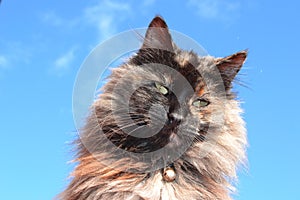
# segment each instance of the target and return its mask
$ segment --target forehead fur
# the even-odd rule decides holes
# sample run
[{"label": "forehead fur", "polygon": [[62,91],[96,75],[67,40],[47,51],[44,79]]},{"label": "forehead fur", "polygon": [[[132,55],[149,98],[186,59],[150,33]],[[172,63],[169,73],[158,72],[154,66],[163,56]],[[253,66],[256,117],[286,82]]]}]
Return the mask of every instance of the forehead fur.
[{"label": "forehead fur", "polygon": [[[157,49],[141,49],[137,54],[137,55],[132,58],[129,63],[130,65],[143,68],[141,72],[146,71],[149,73],[162,75],[165,75],[161,77],[169,77],[172,79],[176,79],[176,77],[170,77],[172,75],[163,69],[151,69],[151,65],[158,64],[166,66],[166,68],[170,68],[177,71],[179,73],[187,80],[194,89],[196,89],[198,84],[202,81],[201,75],[198,70],[202,62],[204,66],[207,63],[203,63],[204,60],[200,59],[194,52],[180,51],[173,52]],[[145,76],[142,73],[141,76]],[[140,71],[139,69],[136,70]]]},{"label": "forehead fur", "polygon": [[[192,51],[186,51],[177,49],[173,52],[157,49],[142,49],[127,63],[134,67],[133,71],[134,70],[139,71],[141,77],[145,78],[144,72],[147,77],[150,73],[153,76],[160,77],[160,79],[152,81],[160,81],[166,80],[166,84],[176,79],[176,77],[172,77],[171,73],[162,69],[152,69],[150,65],[147,67],[148,64],[158,64],[166,66],[175,70],[183,76],[189,83],[197,94],[201,96],[205,92],[211,92],[216,93],[225,91],[223,80],[219,71],[216,65],[216,61],[217,59],[211,56],[199,56]],[[206,86],[208,86],[210,91],[207,90]]]}]

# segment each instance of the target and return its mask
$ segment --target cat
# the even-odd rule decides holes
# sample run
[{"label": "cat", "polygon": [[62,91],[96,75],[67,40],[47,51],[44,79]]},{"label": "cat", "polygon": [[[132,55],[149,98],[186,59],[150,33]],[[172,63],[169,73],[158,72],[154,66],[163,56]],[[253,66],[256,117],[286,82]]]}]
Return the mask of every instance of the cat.
[{"label": "cat", "polygon": [[115,200],[180,200],[209,199],[230,200],[234,187],[237,167],[246,161],[246,154],[247,140],[245,124],[241,116],[242,111],[234,93],[232,87],[235,77],[246,60],[247,51],[242,51],[223,58],[215,58],[211,56],[199,56],[192,51],[185,51],[176,46],[172,39],[167,25],[162,17],[156,16],[149,25],[141,48],[126,62],[117,68],[113,69],[108,81],[102,88],[102,92],[91,107],[91,111],[85,125],[80,132],[80,138],[75,142],[77,149],[76,167],[71,174],[72,178],[70,183],[65,190],[60,194],[59,199],[64,200],[108,199]]}]

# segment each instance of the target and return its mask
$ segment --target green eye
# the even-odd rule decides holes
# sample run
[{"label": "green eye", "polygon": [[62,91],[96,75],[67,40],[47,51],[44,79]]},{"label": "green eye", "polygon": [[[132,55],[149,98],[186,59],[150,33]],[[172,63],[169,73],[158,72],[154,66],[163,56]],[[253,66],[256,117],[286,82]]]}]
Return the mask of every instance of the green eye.
[{"label": "green eye", "polygon": [[209,101],[203,99],[199,99],[195,101],[191,104],[194,106],[198,108],[203,107],[205,107],[209,105]]},{"label": "green eye", "polygon": [[159,83],[155,83],[155,86],[161,94],[166,95],[168,94],[168,89],[160,84]]}]

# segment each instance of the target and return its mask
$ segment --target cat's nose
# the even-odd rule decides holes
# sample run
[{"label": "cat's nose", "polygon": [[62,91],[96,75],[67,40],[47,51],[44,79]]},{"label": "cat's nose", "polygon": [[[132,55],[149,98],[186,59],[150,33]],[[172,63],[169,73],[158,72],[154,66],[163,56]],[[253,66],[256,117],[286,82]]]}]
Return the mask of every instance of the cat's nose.
[{"label": "cat's nose", "polygon": [[178,124],[183,120],[183,116],[177,113],[172,113],[168,114],[169,123],[172,124]]}]

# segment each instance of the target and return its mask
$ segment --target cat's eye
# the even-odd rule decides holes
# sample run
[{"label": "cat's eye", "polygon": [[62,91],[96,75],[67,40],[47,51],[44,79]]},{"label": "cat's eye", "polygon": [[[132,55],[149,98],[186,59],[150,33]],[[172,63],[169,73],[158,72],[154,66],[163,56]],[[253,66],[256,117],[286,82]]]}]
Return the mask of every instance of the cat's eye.
[{"label": "cat's eye", "polygon": [[209,101],[208,101],[204,99],[199,99],[195,100],[192,104],[194,106],[198,108],[203,107],[205,107],[209,105]]},{"label": "cat's eye", "polygon": [[167,88],[158,83],[155,83],[155,86],[161,94],[166,95],[167,95],[169,91],[168,90]]}]

